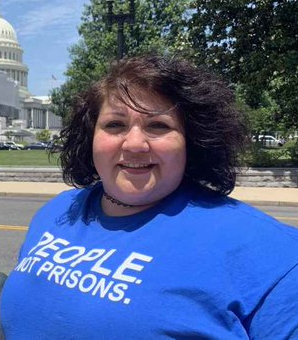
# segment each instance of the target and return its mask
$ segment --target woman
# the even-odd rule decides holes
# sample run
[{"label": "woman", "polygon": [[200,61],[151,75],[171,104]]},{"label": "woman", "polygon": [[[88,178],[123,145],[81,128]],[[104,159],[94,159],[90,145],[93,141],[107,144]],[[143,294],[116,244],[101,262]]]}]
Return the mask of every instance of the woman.
[{"label": "woman", "polygon": [[37,339],[230,339],[297,339],[298,315],[297,283],[298,273],[298,232],[251,207],[227,197],[234,187],[236,158],[245,138],[245,127],[242,116],[235,109],[231,92],[215,77],[185,61],[174,58],[151,55],[126,59],[115,64],[104,79],[93,84],[77,103],[71,123],[61,132],[65,141],[61,159],[65,181],[81,188],[64,192],[44,206],[34,217],[20,253],[19,262],[6,282],[1,303],[1,313],[4,332],[8,340]]}]

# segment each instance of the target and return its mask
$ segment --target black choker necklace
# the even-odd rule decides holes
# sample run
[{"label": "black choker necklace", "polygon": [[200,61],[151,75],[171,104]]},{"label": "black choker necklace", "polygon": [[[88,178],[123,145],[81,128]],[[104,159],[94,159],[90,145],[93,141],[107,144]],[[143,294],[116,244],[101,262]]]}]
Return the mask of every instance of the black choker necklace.
[{"label": "black choker necklace", "polygon": [[120,206],[127,207],[134,207],[134,205],[131,205],[123,203],[120,201],[112,197],[105,192],[103,192],[103,196],[108,200],[114,204],[116,204]]}]

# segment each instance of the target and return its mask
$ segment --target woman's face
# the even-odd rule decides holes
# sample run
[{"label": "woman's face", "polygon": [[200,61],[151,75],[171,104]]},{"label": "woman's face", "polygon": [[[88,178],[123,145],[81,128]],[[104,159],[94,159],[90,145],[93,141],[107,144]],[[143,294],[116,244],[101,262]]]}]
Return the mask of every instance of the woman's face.
[{"label": "woman's face", "polygon": [[147,205],[158,201],[174,191],[180,184],[184,174],[186,161],[186,146],[184,132],[181,122],[175,110],[170,110],[172,104],[160,97],[143,93],[137,95],[143,108],[166,113],[152,115],[138,112],[113,97],[107,98],[102,105],[95,129],[93,143],[93,159],[95,167],[101,179],[106,193],[124,203],[134,205]]}]

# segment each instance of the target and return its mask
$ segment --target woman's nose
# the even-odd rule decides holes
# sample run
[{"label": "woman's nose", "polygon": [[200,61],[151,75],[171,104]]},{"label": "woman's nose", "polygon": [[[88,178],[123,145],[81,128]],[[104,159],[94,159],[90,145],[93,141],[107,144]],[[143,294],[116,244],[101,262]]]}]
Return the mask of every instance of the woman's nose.
[{"label": "woman's nose", "polygon": [[125,136],[124,141],[122,145],[122,149],[125,151],[136,152],[148,152],[150,148],[148,142],[148,138],[142,129],[139,127],[133,126],[128,132]]}]

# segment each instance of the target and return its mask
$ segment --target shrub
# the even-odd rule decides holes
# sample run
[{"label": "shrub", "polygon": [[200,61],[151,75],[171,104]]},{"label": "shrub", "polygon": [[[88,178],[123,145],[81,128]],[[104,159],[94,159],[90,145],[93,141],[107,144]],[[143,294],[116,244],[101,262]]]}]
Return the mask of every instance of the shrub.
[{"label": "shrub", "polygon": [[261,143],[251,143],[248,147],[246,153],[241,157],[240,161],[243,166],[256,167],[274,167],[287,166],[291,165],[289,161],[289,152],[287,148],[278,148],[280,149],[272,148],[264,148]]},{"label": "shrub", "polygon": [[41,131],[36,133],[36,137],[38,141],[45,142],[49,141],[51,137],[51,132],[48,130],[45,129]]},{"label": "shrub", "polygon": [[298,166],[298,139],[294,140],[287,142],[286,146],[285,146],[286,148],[292,163],[294,166]]}]

